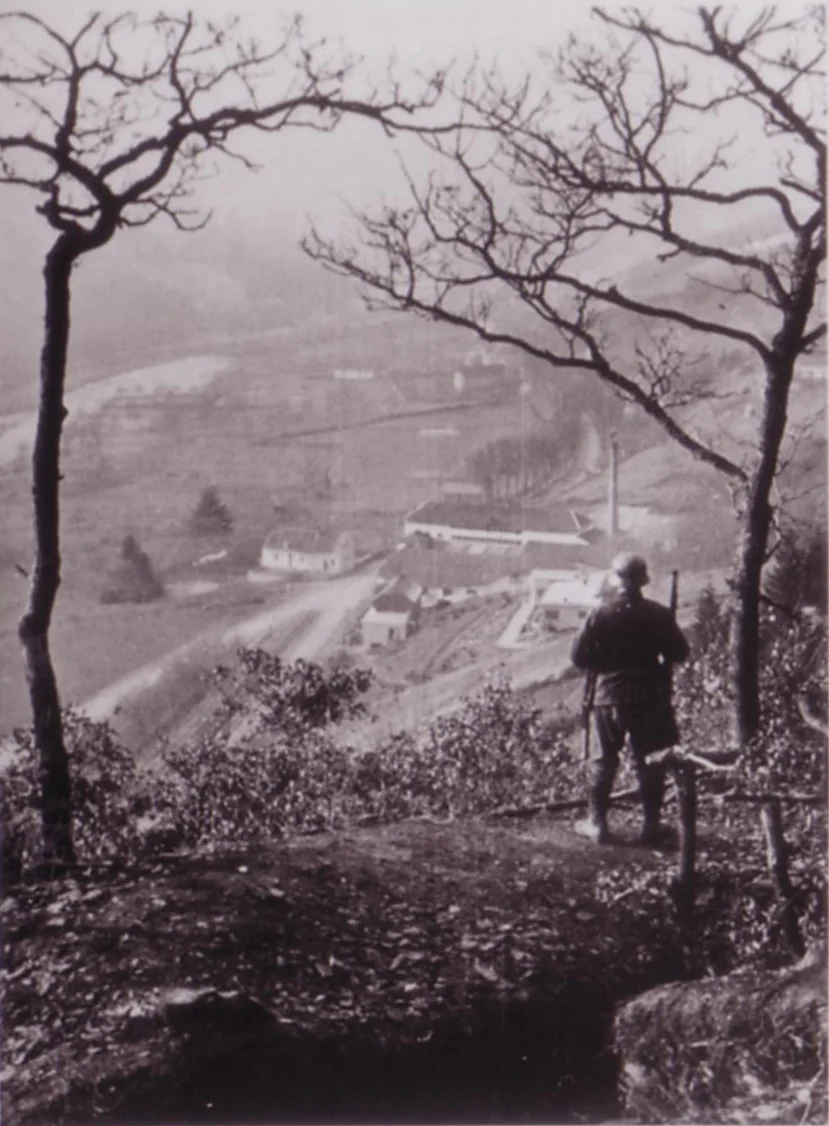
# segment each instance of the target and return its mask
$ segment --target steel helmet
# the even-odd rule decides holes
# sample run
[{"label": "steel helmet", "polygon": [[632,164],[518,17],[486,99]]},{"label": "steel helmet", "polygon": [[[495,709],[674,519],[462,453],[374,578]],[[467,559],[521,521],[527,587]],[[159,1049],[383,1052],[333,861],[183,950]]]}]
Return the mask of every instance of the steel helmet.
[{"label": "steel helmet", "polygon": [[623,585],[639,589],[650,582],[646,560],[638,554],[623,552],[615,557],[611,565],[611,572],[621,581]]}]

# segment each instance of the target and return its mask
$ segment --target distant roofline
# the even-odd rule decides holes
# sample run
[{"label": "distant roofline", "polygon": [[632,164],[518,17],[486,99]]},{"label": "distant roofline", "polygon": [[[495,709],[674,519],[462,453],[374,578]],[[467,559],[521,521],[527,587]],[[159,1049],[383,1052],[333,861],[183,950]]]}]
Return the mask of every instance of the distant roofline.
[{"label": "distant roofline", "polygon": [[[343,539],[349,537],[351,533],[346,529],[335,530],[292,527],[284,529],[275,529],[268,534],[262,547],[294,551],[306,554],[328,554],[337,548]],[[312,548],[308,547],[309,542],[313,544]],[[316,540],[320,541],[318,546]]]},{"label": "distant roofline", "polygon": [[[582,512],[570,506],[561,506],[554,510],[542,508],[492,504],[465,504],[455,499],[442,498],[423,502],[404,515],[404,524],[416,524],[478,532],[487,537],[499,535],[515,537],[515,542],[528,533],[556,537],[548,542],[561,542],[584,543],[579,534],[591,527],[589,518]],[[566,522],[566,530],[561,529]]]}]

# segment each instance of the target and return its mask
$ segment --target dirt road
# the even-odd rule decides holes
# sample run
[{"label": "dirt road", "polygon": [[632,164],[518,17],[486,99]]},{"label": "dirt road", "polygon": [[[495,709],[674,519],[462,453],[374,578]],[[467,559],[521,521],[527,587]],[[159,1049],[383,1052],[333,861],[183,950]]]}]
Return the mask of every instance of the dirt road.
[{"label": "dirt road", "polygon": [[375,569],[358,575],[305,585],[277,605],[224,629],[208,631],[158,660],[149,663],[122,677],[86,701],[80,709],[95,721],[110,720],[122,739],[137,753],[161,737],[193,728],[209,689],[209,672],[216,664],[230,659],[237,648],[260,646],[289,659],[318,659],[352,624],[374,591]]}]

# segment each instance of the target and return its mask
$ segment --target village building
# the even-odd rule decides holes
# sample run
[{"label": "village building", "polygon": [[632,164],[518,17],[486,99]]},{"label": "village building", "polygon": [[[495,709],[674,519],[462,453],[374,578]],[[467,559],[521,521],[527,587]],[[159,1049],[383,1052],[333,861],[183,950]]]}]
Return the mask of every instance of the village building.
[{"label": "village building", "polygon": [[597,542],[586,545],[530,544],[524,550],[522,558],[531,601],[538,601],[552,583],[571,580],[595,571],[604,571],[608,566],[613,548],[605,537],[600,537]]},{"label": "village building", "polygon": [[353,538],[349,532],[317,528],[277,529],[267,537],[260,555],[260,566],[266,570],[302,573],[336,575],[348,570],[353,566],[355,558]]},{"label": "village building", "polygon": [[436,540],[458,544],[478,544],[484,548],[523,547],[533,543],[564,544],[575,546],[589,546],[591,526],[587,518],[575,510],[562,508],[556,511],[526,507],[465,502],[461,499],[447,498],[424,502],[405,517],[404,536],[409,537],[419,534]]},{"label": "village building", "polygon": [[423,589],[422,605],[433,605],[456,594],[467,596],[505,580],[514,585],[519,584],[522,573],[520,552],[514,551],[498,554],[453,550],[447,545],[439,543],[429,547],[429,542],[416,537],[402,545],[384,561],[379,574],[388,579],[405,578]]},{"label": "village building", "polygon": [[418,585],[402,577],[396,579],[377,596],[361,621],[361,635],[363,643],[368,646],[385,645],[403,641],[416,629],[423,589]]},{"label": "village building", "polygon": [[544,629],[551,631],[563,631],[579,629],[587,618],[591,610],[598,606],[604,593],[607,580],[606,572],[594,571],[553,580],[547,586],[538,603],[538,616]]}]

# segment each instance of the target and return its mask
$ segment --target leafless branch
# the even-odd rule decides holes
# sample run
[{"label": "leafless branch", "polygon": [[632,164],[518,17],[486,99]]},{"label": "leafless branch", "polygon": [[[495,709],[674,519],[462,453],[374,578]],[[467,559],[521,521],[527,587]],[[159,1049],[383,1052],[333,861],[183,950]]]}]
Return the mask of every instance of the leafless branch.
[{"label": "leafless branch", "polygon": [[[269,50],[241,37],[237,20],[219,24],[199,21],[194,15],[159,15],[146,22],[129,13],[106,21],[98,14],[89,17],[72,37],[64,37],[37,16],[24,12],[0,13],[0,28],[26,30],[25,41],[14,56],[8,48],[0,58],[13,58],[10,66],[0,61],[0,93],[31,107],[36,119],[19,130],[0,127],[0,181],[34,187],[46,197],[40,209],[55,228],[66,233],[112,232],[118,225],[142,225],[161,214],[189,228],[202,225],[185,202],[196,185],[206,152],[231,159],[254,171],[256,164],[229,141],[243,130],[274,133],[297,128],[333,129],[347,116],[371,119],[389,135],[426,128],[416,115],[435,106],[443,90],[444,74],[435,72],[409,97],[394,80],[387,91],[367,87],[364,96],[356,96],[359,78],[356,63],[340,51],[306,40],[299,17],[290,22],[278,44]],[[139,63],[127,44],[138,32],[148,38]],[[282,78],[282,92],[274,98],[262,94]],[[454,131],[455,125],[432,124],[438,134]],[[44,169],[31,173],[33,159]]]}]

